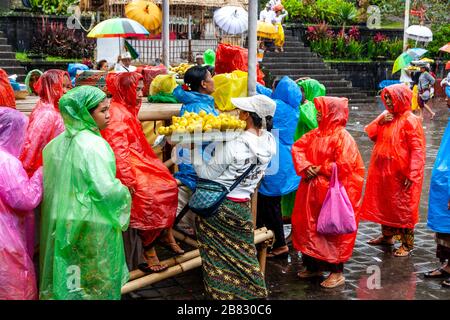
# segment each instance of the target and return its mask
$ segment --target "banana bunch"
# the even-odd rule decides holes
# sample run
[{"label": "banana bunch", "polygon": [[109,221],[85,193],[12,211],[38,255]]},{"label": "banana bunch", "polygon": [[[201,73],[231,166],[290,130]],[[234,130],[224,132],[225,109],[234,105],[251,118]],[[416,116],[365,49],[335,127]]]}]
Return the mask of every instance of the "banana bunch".
[{"label": "banana bunch", "polygon": [[223,113],[218,116],[216,116],[209,114],[202,110],[199,114],[192,112],[185,112],[183,116],[181,117],[172,116],[172,124],[167,127],[162,126],[158,128],[158,134],[167,136],[176,133],[183,133],[206,132],[233,130],[244,130],[246,127],[246,122],[238,119],[238,117]]},{"label": "banana bunch", "polygon": [[189,69],[194,65],[186,63],[181,63],[181,64],[175,67],[171,67],[170,66],[169,71],[175,73],[179,76],[183,76],[186,72]]}]

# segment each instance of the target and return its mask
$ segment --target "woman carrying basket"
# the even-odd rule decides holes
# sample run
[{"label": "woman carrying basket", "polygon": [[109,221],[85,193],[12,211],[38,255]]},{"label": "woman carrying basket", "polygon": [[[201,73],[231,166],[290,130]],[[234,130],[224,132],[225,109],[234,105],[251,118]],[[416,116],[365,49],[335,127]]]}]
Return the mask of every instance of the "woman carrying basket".
[{"label": "woman carrying basket", "polygon": [[[254,230],[250,207],[250,197],[255,190],[276,150],[275,140],[270,131],[276,106],[274,101],[264,95],[257,95],[252,97],[232,99],[232,103],[240,110],[240,120],[246,121],[247,125],[246,130],[234,140],[225,143],[222,148],[217,147],[215,154],[208,164],[194,165],[195,170],[200,178],[213,180],[229,188],[243,175],[243,180],[229,193],[218,209],[216,214],[207,218],[198,217],[196,222],[197,236],[201,256],[205,287],[207,292],[212,299],[222,300],[239,299],[261,299],[267,297],[267,291],[264,279],[257,259],[254,241]],[[256,164],[247,175],[243,174],[255,163]]]}]

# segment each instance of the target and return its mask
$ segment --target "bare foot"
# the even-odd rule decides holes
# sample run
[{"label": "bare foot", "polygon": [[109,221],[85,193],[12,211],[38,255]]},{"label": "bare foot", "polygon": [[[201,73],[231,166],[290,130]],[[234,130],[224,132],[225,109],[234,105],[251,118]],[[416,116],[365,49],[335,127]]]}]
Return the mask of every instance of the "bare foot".
[{"label": "bare foot", "polygon": [[323,273],[319,271],[315,272],[310,271],[306,269],[302,271],[297,273],[297,276],[302,279],[312,278],[316,277],[320,277],[323,276]]},{"label": "bare foot", "polygon": [[160,240],[161,244],[166,247],[173,252],[179,255],[184,254],[185,252],[177,243],[173,235],[172,230],[173,229],[169,229],[165,232],[167,233],[161,237]]},{"label": "bare foot", "polygon": [[157,256],[157,254],[155,248],[147,249],[144,253],[144,257],[146,261],[148,266],[148,270],[145,271],[149,272],[160,272],[168,268],[168,265],[164,264],[161,264]]},{"label": "bare foot", "polygon": [[374,239],[369,240],[367,243],[371,245],[394,245],[395,241],[393,237],[386,237],[382,235],[380,235],[380,236]]},{"label": "bare foot", "polygon": [[269,253],[267,254],[267,258],[286,258],[288,257],[289,249],[287,245],[280,247],[273,250]]}]

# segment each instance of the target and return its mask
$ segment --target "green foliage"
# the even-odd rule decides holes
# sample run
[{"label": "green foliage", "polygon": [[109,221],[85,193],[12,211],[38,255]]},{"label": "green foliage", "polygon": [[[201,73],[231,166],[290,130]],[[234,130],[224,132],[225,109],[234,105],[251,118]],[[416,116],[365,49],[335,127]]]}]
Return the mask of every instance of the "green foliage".
[{"label": "green foliage", "polygon": [[356,22],[357,16],[357,10],[354,4],[345,0],[283,0],[282,2],[285,8],[289,13],[289,21],[294,22],[298,21],[304,23],[319,23],[324,22],[335,25],[350,24]]},{"label": "green foliage", "polygon": [[358,41],[351,39],[348,43],[348,57],[352,59],[359,59],[363,57],[363,53],[364,45]]},{"label": "green foliage", "polygon": [[67,12],[68,7],[73,4],[79,2],[78,0],[61,0],[63,1],[55,0],[30,0],[30,3],[33,11],[37,12],[41,12],[45,14],[65,15],[69,14]]},{"label": "green foliage", "polygon": [[430,58],[434,58],[440,55],[445,59],[446,59],[450,60],[450,54],[442,52],[439,51],[439,48],[450,42],[450,24],[446,25],[443,25],[433,30],[433,41],[428,44],[426,48],[429,52],[425,55]]}]

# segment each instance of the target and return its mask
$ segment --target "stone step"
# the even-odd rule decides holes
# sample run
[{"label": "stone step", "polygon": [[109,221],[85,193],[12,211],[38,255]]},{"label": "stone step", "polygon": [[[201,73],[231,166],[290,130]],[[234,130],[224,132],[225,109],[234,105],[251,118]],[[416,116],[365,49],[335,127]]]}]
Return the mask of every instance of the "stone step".
[{"label": "stone step", "polygon": [[[286,74],[304,74],[305,76],[312,77],[322,75],[336,75],[338,74],[336,70],[332,69],[322,69],[318,68],[318,69],[313,68],[309,69],[299,68],[286,68],[285,70]],[[264,64],[265,68],[271,71],[274,69],[272,67],[272,69],[268,66]]]},{"label": "stone step", "polygon": [[2,69],[9,75],[18,74],[16,75],[22,74],[20,75],[26,74],[26,71],[24,67],[16,66],[4,66],[0,65],[1,70]]},{"label": "stone step", "polygon": [[[344,77],[338,74],[324,75],[309,75],[304,73],[302,74],[298,74],[295,73],[291,74],[284,74],[295,80],[304,77],[309,77],[317,80],[321,82],[324,81],[328,80],[332,80],[336,81],[338,80],[342,80]],[[273,73],[272,76],[274,76]]]},{"label": "stone step", "polygon": [[13,51],[12,48],[12,46],[8,45],[0,45],[0,52],[9,52]]},{"label": "stone step", "polygon": [[7,39],[5,38],[0,37],[0,45],[7,45],[8,43],[7,44]]},{"label": "stone step", "polygon": [[350,82],[346,80],[335,80],[329,81],[331,80],[326,80],[324,81],[320,81],[320,83],[324,85],[327,89],[327,92],[332,89],[334,90],[337,89],[346,89],[351,88],[351,82]]},{"label": "stone step", "polygon": [[264,66],[270,69],[276,70],[280,70],[282,69],[288,71],[292,70],[307,69],[314,69],[318,70],[323,68],[325,70],[329,69],[324,63],[316,58],[314,60],[314,58],[310,60],[306,59],[302,62],[292,62],[288,63],[283,60],[280,59],[279,63],[272,62],[267,64],[263,63]]},{"label": "stone step", "polygon": [[[318,56],[311,52],[298,52],[296,56],[294,57],[283,57],[282,59],[287,62],[290,61],[294,61],[297,59],[314,58],[318,58],[316,57]],[[279,61],[280,57],[271,55],[269,56],[265,54],[263,61]]]},{"label": "stone step", "polygon": [[298,52],[311,52],[309,48],[304,47],[302,48],[296,52],[284,52],[280,53],[276,52],[266,52],[264,56],[267,57],[275,57],[279,58],[290,57],[298,57]]},{"label": "stone step", "polygon": [[15,57],[11,59],[5,59],[1,58],[0,61],[0,65],[5,66],[20,66],[19,60],[18,62],[15,58]]},{"label": "stone step", "polygon": [[2,59],[15,59],[16,54],[13,52],[0,52],[0,61],[2,61]]},{"label": "stone step", "polygon": [[[298,69],[292,68],[293,69],[288,68],[278,69],[273,69],[273,68],[268,70],[274,75],[280,75],[299,74],[304,74],[304,76],[309,76],[306,71],[301,73],[296,70]],[[302,69],[311,69],[317,70],[317,67],[316,67],[312,65],[311,64],[309,68],[308,67],[306,64]],[[311,74],[317,74],[317,71],[316,71]]]}]

